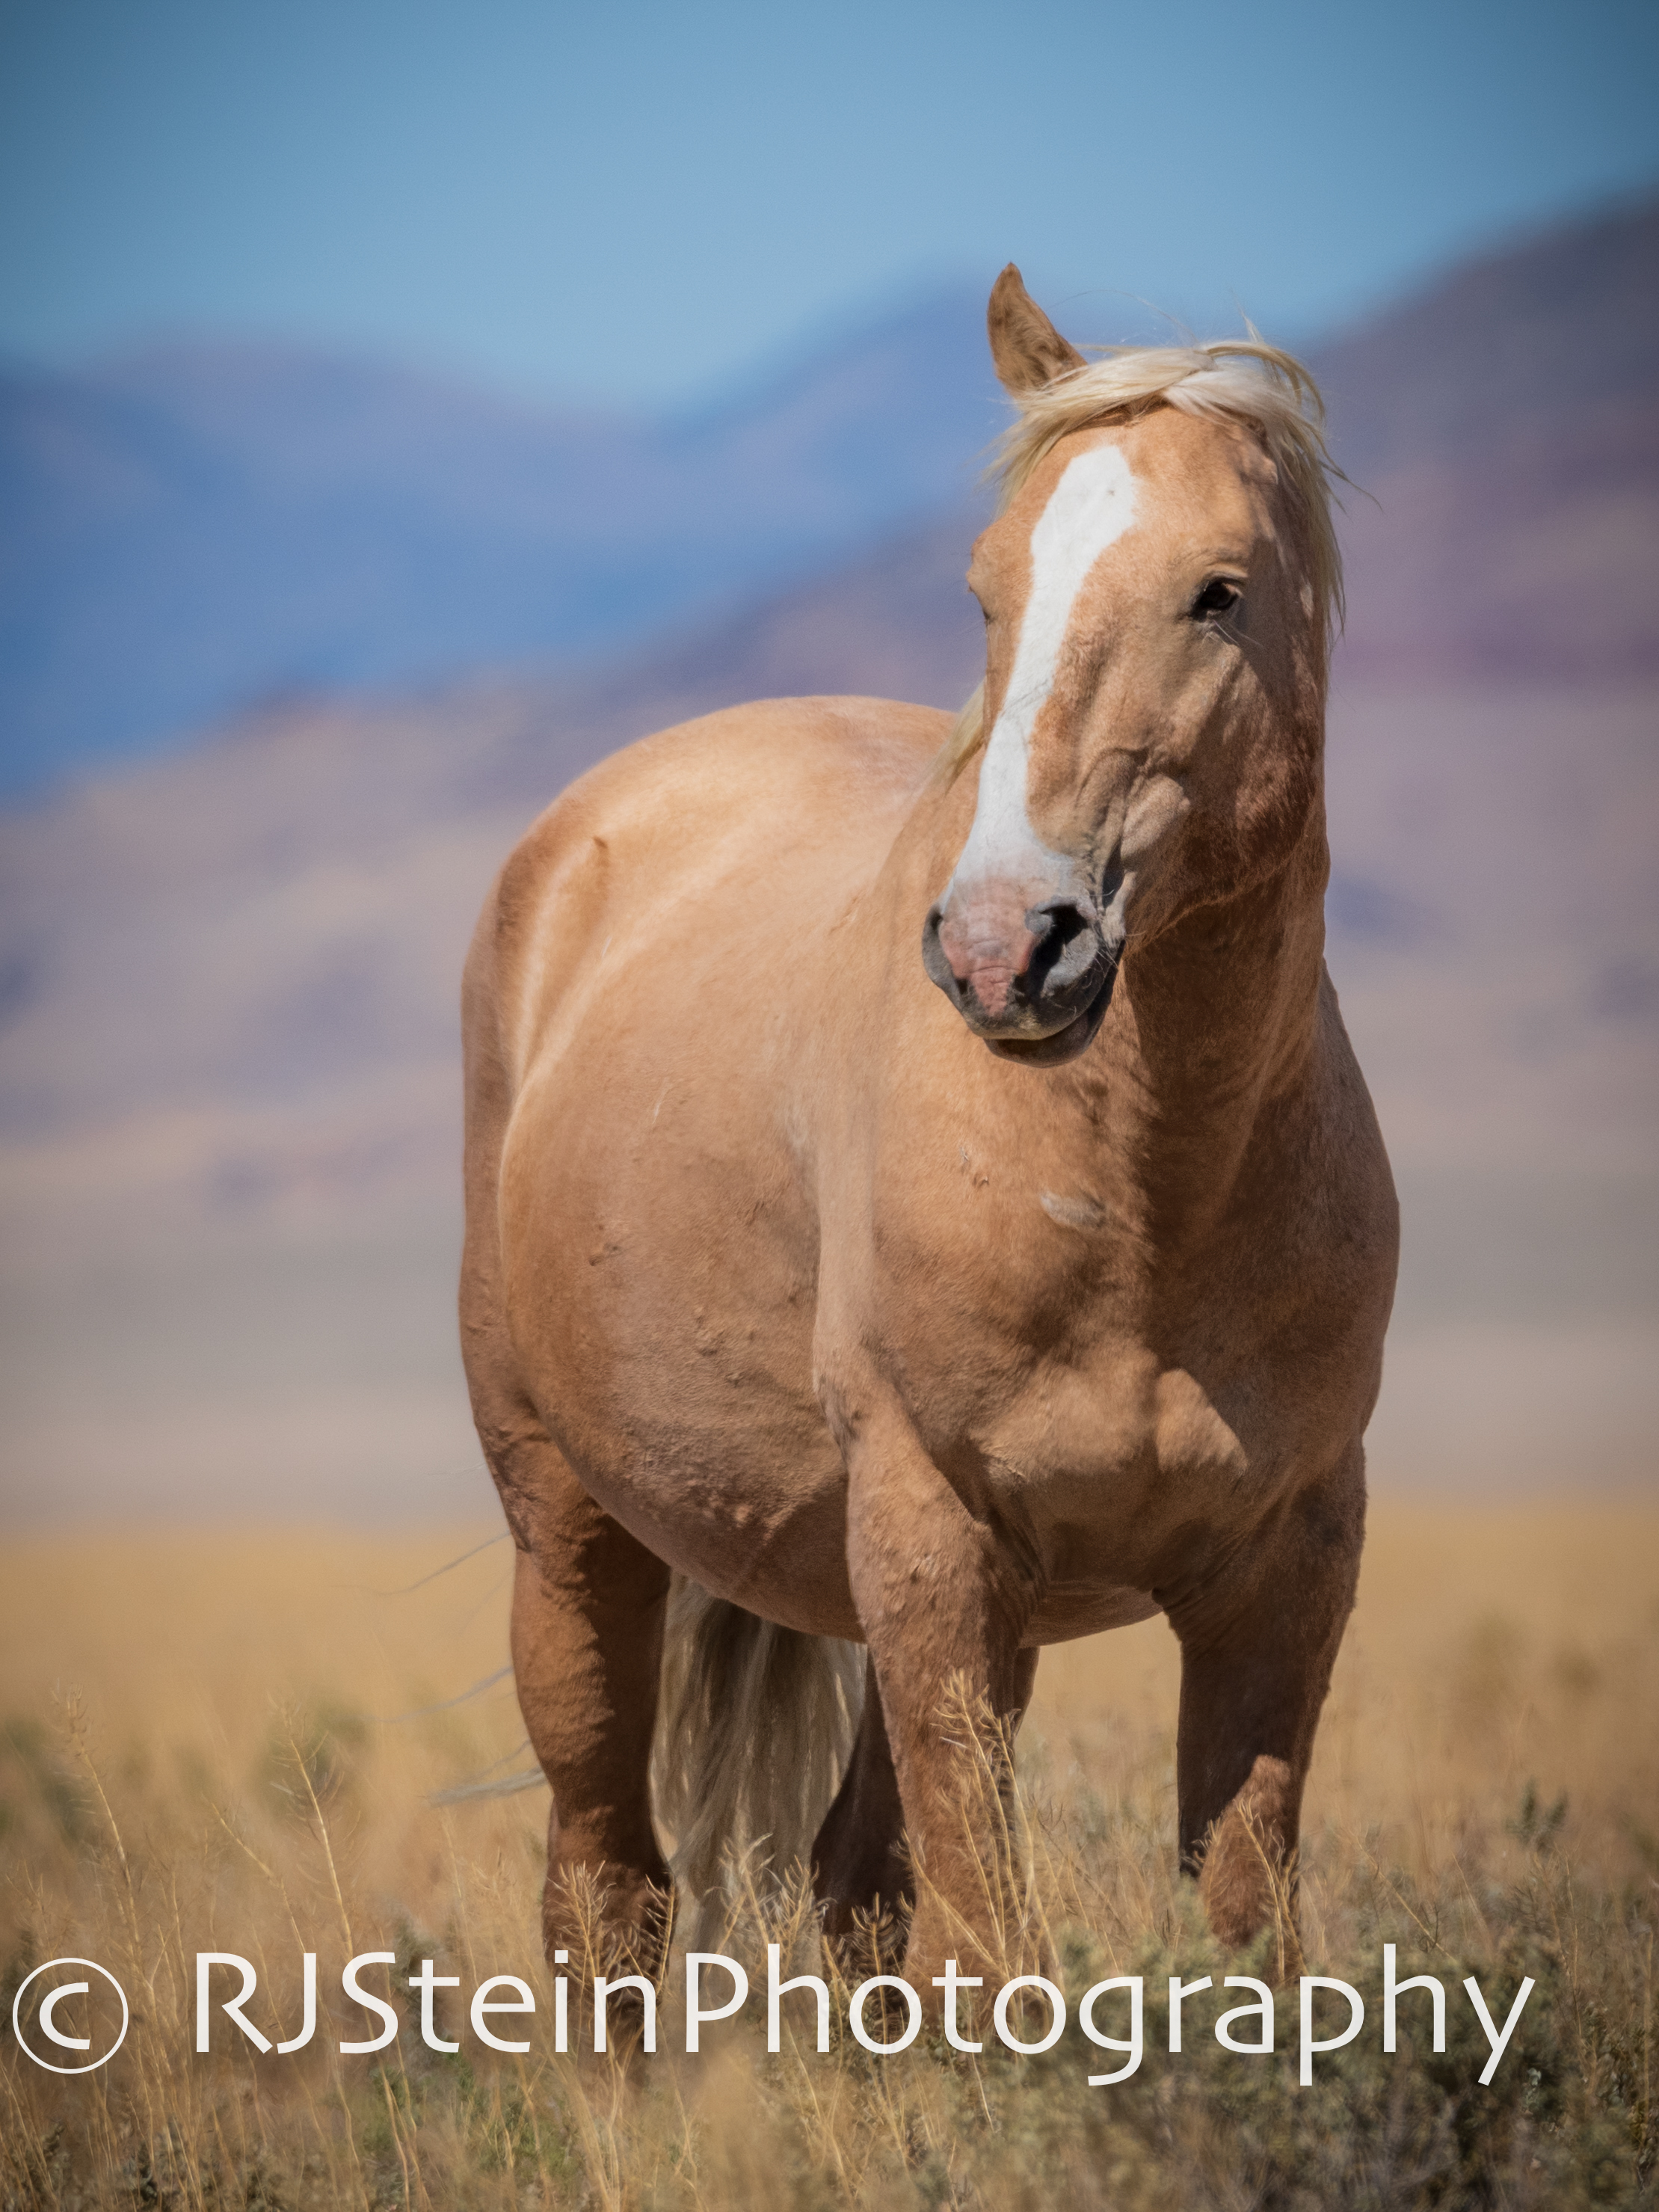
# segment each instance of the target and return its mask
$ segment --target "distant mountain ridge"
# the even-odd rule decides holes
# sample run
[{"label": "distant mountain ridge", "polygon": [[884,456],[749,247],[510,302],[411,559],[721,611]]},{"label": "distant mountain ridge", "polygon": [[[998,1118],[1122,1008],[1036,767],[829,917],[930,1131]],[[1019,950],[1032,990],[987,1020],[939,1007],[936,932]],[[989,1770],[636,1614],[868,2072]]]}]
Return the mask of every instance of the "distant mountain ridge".
[{"label": "distant mountain ridge", "polygon": [[1504,441],[1519,428],[1557,426],[1571,413],[1651,398],[1659,383],[1659,199],[1649,199],[1555,228],[1446,270],[1440,277],[1316,347],[1311,354],[1329,410],[1334,444],[1344,470],[1360,485],[1404,467],[1462,459]]},{"label": "distant mountain ridge", "polygon": [[[859,573],[887,574],[905,543],[971,536],[976,470],[1006,415],[988,364],[979,293],[940,293],[790,364],[726,404],[672,421],[536,409],[409,371],[273,347],[197,345],[73,375],[0,373],[0,792],[23,793],[106,759],[154,751],[267,702],[441,684],[471,672],[653,652],[699,623],[722,638],[751,618],[775,635],[781,608],[853,589]],[[1334,450],[1357,485],[1344,527],[1355,586],[1347,661],[1357,672],[1620,678],[1659,666],[1650,580],[1659,550],[1659,202],[1576,224],[1475,262],[1311,353],[1331,404]],[[927,670],[967,619],[954,577],[916,653]]]},{"label": "distant mountain ridge", "polygon": [[1449,272],[1437,283],[1312,353],[1329,411],[1333,450],[1358,489],[1344,497],[1351,620],[1342,663],[1349,675],[1618,684],[1659,672],[1659,628],[1651,580],[1659,560],[1659,200],[1568,226]]},{"label": "distant mountain ridge", "polygon": [[202,346],[159,351],[82,374],[0,374],[0,787],[19,792],[97,759],[146,752],[268,698],[424,683],[474,668],[586,655],[825,570],[877,538],[970,495],[979,453],[1001,422],[976,297],[943,294],[799,365],[731,409],[665,422],[532,409],[410,371],[274,347]]}]

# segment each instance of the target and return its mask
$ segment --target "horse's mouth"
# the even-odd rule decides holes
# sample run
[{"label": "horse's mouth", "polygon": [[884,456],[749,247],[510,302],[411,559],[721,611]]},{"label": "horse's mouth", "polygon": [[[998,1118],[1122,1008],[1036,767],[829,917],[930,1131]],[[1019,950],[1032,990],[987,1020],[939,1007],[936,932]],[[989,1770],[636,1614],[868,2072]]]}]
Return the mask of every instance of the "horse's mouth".
[{"label": "horse's mouth", "polygon": [[1116,960],[1109,961],[1103,982],[1091,1003],[1067,1024],[1046,1037],[1030,1038],[987,1036],[983,1040],[994,1055],[1024,1066],[1045,1068],[1064,1064],[1080,1054],[1093,1040],[1103,1019],[1111,998],[1118,970]]}]

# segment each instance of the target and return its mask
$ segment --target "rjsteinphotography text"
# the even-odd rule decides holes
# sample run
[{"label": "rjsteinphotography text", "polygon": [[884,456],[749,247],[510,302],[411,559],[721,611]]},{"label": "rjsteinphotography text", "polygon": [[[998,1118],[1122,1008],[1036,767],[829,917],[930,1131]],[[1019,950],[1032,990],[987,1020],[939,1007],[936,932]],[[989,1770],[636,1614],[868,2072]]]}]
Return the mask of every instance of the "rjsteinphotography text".
[{"label": "rjsteinphotography text", "polygon": [[[1085,2077],[1089,2088],[1108,2087],[1136,2074],[1149,2047],[1181,2054],[1184,2038],[1210,2029],[1220,2046],[1244,2059],[1280,2057],[1294,2063],[1298,2083],[1311,2085],[1317,2058],[1360,2039],[1370,2025],[1388,2055],[1414,2036],[1444,2053],[1449,2003],[1471,2006],[1491,2050],[1478,2081],[1491,2084],[1536,1984],[1523,1978],[1506,2006],[1470,1975],[1458,1986],[1426,1973],[1400,1975],[1395,1945],[1385,1945],[1370,2006],[1358,1987],[1337,1977],[1304,1974],[1278,1989],[1251,1975],[1224,1975],[1218,1988],[1249,1993],[1212,2020],[1194,2001],[1218,1987],[1212,1976],[1168,1976],[1166,1989],[1139,1974],[1097,1980],[1071,2005],[1059,1984],[1037,1973],[1014,1977],[987,1995],[984,1978],[963,1973],[954,1959],[933,1983],[937,2021],[949,2046],[969,2055],[984,2051],[987,2033],[1010,2051],[1031,2057],[1054,2051],[1074,2025],[1085,2043],[1118,2062]],[[514,1974],[493,1974],[461,1999],[461,1979],[423,1957],[407,1978],[421,2039],[432,2051],[457,2054],[465,2032],[489,2051],[526,2055],[539,2029],[557,2054],[632,2045],[652,2056],[678,2023],[685,2052],[700,2052],[704,2032],[762,1999],[742,1962],[720,1952],[688,1952],[681,1993],[661,1990],[642,1974],[596,1975],[586,1984],[565,1972],[555,1974],[550,2022],[542,2023],[530,1982]],[[107,1970],[88,1960],[60,1959],[36,1970],[16,1996],[12,2024],[21,2049],[40,2065],[64,2075],[95,2072],[125,2039],[129,2014],[125,1993]],[[249,2013],[260,1991],[255,1964],[235,1951],[195,1954],[195,2053],[204,2057],[243,2037],[261,2054],[295,2055],[317,2039],[319,2017],[317,1954],[303,1954],[303,2017],[297,2033],[285,2040],[266,2032]],[[923,1996],[899,1974],[878,1973],[848,1994],[845,2029],[863,2049],[882,2058],[906,2051],[923,2032]],[[786,1977],[776,1943],[768,1945],[764,2002],[767,2051],[779,2052],[789,2000],[794,2042],[809,2028],[819,2054],[830,2051],[835,2005],[829,1983],[811,1972]],[[384,1950],[359,1953],[343,1968],[342,1995],[366,2015],[367,2033],[339,2040],[343,2056],[367,2056],[393,2046],[407,2026],[396,2004],[365,1984],[365,1974],[395,1987],[398,1955]],[[80,2033],[112,1991],[120,2003],[118,2034]]]}]

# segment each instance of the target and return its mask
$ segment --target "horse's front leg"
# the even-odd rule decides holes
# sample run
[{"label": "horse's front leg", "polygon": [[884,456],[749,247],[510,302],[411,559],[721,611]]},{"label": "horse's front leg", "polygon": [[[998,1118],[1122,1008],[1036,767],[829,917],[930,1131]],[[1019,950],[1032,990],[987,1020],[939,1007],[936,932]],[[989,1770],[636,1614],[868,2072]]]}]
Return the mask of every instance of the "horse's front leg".
[{"label": "horse's front leg", "polygon": [[1197,1875],[1210,1923],[1224,1943],[1243,1945],[1274,1917],[1280,1899],[1293,1900],[1301,1805],[1317,1723],[1356,1587],[1365,1516],[1363,1459],[1357,1443],[1333,1475],[1290,1497],[1219,1575],[1188,1592],[1172,1591],[1163,1600],[1183,1651],[1177,1750],[1180,1850],[1183,1872]]},{"label": "horse's front leg", "polygon": [[[914,1914],[905,1954],[905,1975],[933,2007],[932,1978],[952,1956],[969,1972],[975,1956],[1000,1957],[1008,1869],[998,1798],[1011,1787],[1006,1751],[1030,1692],[1036,1656],[1020,1648],[1036,1602],[1039,1583],[1032,1554],[985,1499],[964,1498],[930,1461],[904,1423],[895,1420],[880,1434],[864,1427],[848,1446],[848,1563],[854,1597],[870,1650],[880,1711],[861,1735],[850,1778],[877,1823],[900,1812],[913,1865]],[[851,1834],[852,1802],[842,1822],[825,1822],[843,1864],[872,1864],[892,1839]],[[857,1896],[830,1901],[832,1930],[848,1906],[866,1902]],[[878,1786],[884,1751],[896,1780],[896,1794]],[[976,1726],[981,1713],[1001,1725],[993,1732]]]}]

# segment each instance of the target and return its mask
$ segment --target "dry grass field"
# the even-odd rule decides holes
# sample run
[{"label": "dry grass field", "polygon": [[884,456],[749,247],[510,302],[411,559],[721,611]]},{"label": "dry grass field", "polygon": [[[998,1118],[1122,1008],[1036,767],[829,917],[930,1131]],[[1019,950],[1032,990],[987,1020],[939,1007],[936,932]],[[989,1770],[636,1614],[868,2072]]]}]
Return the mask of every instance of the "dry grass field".
[{"label": "dry grass field", "polygon": [[[1088,2072],[1122,2063],[1067,2033],[1045,2057],[960,2056],[928,2033],[900,2057],[873,2057],[848,2035],[840,1991],[828,2054],[811,2046],[811,2003],[791,1999],[780,2053],[765,2052],[763,1997],[684,2054],[678,1965],[664,1989],[659,2051],[556,2056],[535,1929],[547,1800],[540,1791],[434,1807],[433,1794],[514,1757],[521,1734],[507,1681],[444,1705],[503,1664],[508,1553],[498,1545],[422,1581],[488,1532],[58,1534],[9,1542],[0,1565],[0,1987],[6,2008],[37,1963],[80,1954],[108,1965],[132,2000],[131,2032],[112,2064],[78,2081],[45,2074],[6,2037],[0,2068],[0,2206],[593,2207],[1198,2207],[1640,2204],[1655,2197],[1654,1928],[1659,1921],[1659,1509],[1612,1504],[1480,1510],[1385,1503],[1376,1507],[1361,1594],[1326,1715],[1307,1806],[1299,1936],[1270,1935],[1252,1960],[1218,1958],[1173,1870],[1175,1644],[1161,1621],[1046,1655],[1022,1746],[1006,1972],[1045,1965],[1072,1996],[1108,1974],[1146,1977],[1146,2058],[1131,2080],[1091,2089]],[[1279,2000],[1276,2057],[1231,2056],[1211,2034],[1225,1972],[1340,1975],[1365,1995],[1366,2028],[1297,2083],[1293,1990]],[[319,2033],[296,2054],[259,2057],[218,2014],[211,2055],[194,2055],[194,1953],[244,1954],[260,1975],[247,2016],[275,2039],[299,2032],[303,1951],[319,1954]],[[1382,1944],[1449,1990],[1448,2051],[1381,2051],[1377,1996]],[[768,1937],[811,1967],[799,1896],[750,1887],[735,1898],[724,1943],[763,1990]],[[404,2033],[380,2056],[342,2057],[337,2043],[374,2032],[339,1990],[348,1955],[390,1951]],[[492,2057],[466,2027],[469,1993],[491,1973],[522,1976],[538,1998],[527,2056]],[[1500,2021],[1523,1973],[1538,1984],[1490,2087],[1478,2086],[1487,2044],[1457,1985],[1477,1975]],[[426,2048],[406,1976],[424,1956],[461,1984],[437,2017],[458,2053]],[[1168,1975],[1218,1984],[1187,2002],[1184,2050],[1164,2048]]]}]

